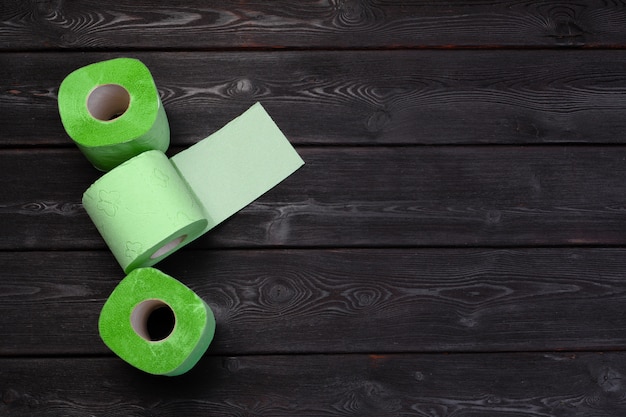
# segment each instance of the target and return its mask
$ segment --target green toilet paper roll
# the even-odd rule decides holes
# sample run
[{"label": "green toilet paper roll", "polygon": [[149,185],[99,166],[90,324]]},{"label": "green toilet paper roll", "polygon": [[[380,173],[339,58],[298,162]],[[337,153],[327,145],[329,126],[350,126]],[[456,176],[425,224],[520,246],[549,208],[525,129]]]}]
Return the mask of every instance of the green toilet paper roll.
[{"label": "green toilet paper roll", "polygon": [[136,268],[153,265],[172,252],[192,241],[203,233],[206,228],[207,222],[201,205],[166,156],[161,151],[147,151],[129,160],[103,176],[88,188],[83,197],[82,204],[126,274]]},{"label": "green toilet paper roll", "polygon": [[169,159],[160,151],[147,151],[110,171],[93,184],[83,195],[83,205],[126,274],[136,268],[152,265],[219,224],[272,188],[305,163],[300,157],[261,105],[257,103],[217,132]]},{"label": "green toilet paper roll", "polygon": [[154,268],[139,268],[127,275],[114,290],[102,308],[98,323],[100,336],[106,345],[122,359],[137,368],[151,374],[171,376],[183,374],[192,368],[206,351],[213,338],[215,330],[215,318],[209,306],[190,289],[175,279]]},{"label": "green toilet paper roll", "polygon": [[78,69],[67,76],[60,85],[58,96],[58,106],[61,119],[65,130],[92,164],[100,170],[107,171],[127,160],[147,150],[160,150],[165,152],[169,145],[170,135],[167,117],[151,74],[147,67],[137,59],[127,58],[118,58],[92,64]]}]

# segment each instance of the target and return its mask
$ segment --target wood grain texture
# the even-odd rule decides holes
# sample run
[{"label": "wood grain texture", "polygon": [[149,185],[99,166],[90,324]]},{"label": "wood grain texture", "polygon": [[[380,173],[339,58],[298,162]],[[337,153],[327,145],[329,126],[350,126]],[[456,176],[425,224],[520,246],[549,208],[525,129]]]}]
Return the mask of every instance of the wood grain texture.
[{"label": "wood grain texture", "polygon": [[595,0],[578,3],[559,1],[458,1],[311,0],[294,2],[285,0],[267,2],[231,1],[220,0],[208,3],[198,0],[157,4],[149,1],[120,0],[113,3],[88,0],[67,2],[56,0],[3,0],[0,12],[0,45],[5,49],[28,49],[51,50],[66,48],[100,50],[120,48],[133,49],[298,48],[437,48],[464,47],[624,47],[623,27],[626,22],[626,13],[621,2]]},{"label": "wood grain texture", "polygon": [[87,64],[119,56],[132,56],[141,59],[151,70],[161,94],[171,127],[173,144],[183,146],[194,143],[220,128],[257,101],[261,101],[290,140],[297,144],[337,145],[494,144],[593,143],[625,143],[626,124],[623,110],[626,106],[626,51],[395,51],[143,53],[76,54],[72,53],[5,53],[0,55],[0,79],[4,80],[0,93],[0,146],[72,146],[61,124],[57,107],[58,86],[69,73]]},{"label": "wood grain texture", "polygon": [[[160,269],[186,284],[208,303],[217,317],[217,333],[208,353],[228,355],[337,353],[563,351],[619,349],[626,344],[626,281],[623,272],[626,268],[626,251],[622,249],[587,249],[535,249],[513,250],[459,249],[386,250],[308,250],[180,251],[158,265]],[[98,335],[97,322],[103,303],[124,274],[108,252],[0,252],[0,264],[3,268],[0,296],[0,356],[109,354]]]},{"label": "wood grain texture", "polygon": [[[626,413],[626,204],[626,7],[623,1],[446,0],[241,0],[187,1],[0,0],[0,416],[215,416],[623,417]],[[111,353],[97,335],[99,309],[124,275],[80,204],[82,192],[102,174],[93,169],[63,131],[57,108],[58,86],[70,72],[86,64],[122,56],[138,57],[151,68],[173,130],[171,156],[213,132],[260,100],[306,161],[305,167],[211,232],[157,265],[190,287],[212,307],[218,322],[215,340],[196,368],[178,378],[152,377],[133,368]]]},{"label": "wood grain texture", "polygon": [[[593,245],[624,245],[626,241],[626,223],[624,219],[624,197],[626,193],[626,148],[621,146],[601,147],[485,147],[321,147],[306,147],[298,150],[307,164],[272,190],[192,244],[194,248],[297,247],[470,246]],[[0,250],[105,249],[104,243],[81,206],[81,194],[100,174],[89,165],[77,149],[64,150],[4,150],[0,152],[0,212],[2,216]]]},{"label": "wood grain texture", "polygon": [[6,416],[83,416],[87,415],[162,416],[198,415],[241,416],[354,416],[390,417],[409,416],[450,417],[462,416],[519,417],[567,416],[572,417],[622,417],[626,411],[626,387],[623,381],[626,370],[624,353],[540,354],[454,355],[336,355],[223,357],[206,357],[189,373],[177,378],[156,377],[143,374],[116,359],[103,358],[85,359],[0,359],[0,413]]}]

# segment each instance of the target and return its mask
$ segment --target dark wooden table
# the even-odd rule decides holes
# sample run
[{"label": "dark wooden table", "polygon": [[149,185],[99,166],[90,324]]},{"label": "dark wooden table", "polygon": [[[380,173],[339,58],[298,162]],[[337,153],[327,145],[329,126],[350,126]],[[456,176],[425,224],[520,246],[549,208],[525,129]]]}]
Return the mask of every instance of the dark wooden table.
[{"label": "dark wooden table", "polygon": [[[268,1],[1,1],[0,10],[0,416],[376,416],[471,417],[626,416],[626,6],[619,1],[386,1],[382,0]],[[132,368],[109,351],[98,336],[97,321],[101,307],[123,274],[80,204],[83,191],[100,176],[64,133],[57,110],[58,87],[65,76],[83,65],[119,56],[137,57],[151,68],[173,130],[170,156],[210,134],[260,100],[307,163],[301,170],[214,230],[157,266],[189,286],[214,309],[218,327],[214,342],[196,367],[185,375],[172,378],[152,376]]]}]

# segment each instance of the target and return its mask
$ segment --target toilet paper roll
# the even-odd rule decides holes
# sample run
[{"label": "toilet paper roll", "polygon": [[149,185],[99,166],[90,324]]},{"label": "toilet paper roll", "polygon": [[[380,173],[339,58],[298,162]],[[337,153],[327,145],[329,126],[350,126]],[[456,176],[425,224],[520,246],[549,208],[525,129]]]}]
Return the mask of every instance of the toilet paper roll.
[{"label": "toilet paper roll", "polygon": [[165,152],[169,145],[170,135],[167,117],[151,74],[147,67],[137,59],[125,58],[118,58],[92,64],[78,69],[67,76],[60,85],[58,96],[58,107],[62,123],[66,131],[91,163],[100,170],[107,171],[127,160],[147,150],[159,150]]},{"label": "toilet paper roll", "polygon": [[213,338],[215,330],[215,318],[209,306],[189,288],[175,279],[154,268],[139,268],[127,275],[114,290],[102,308],[98,323],[100,336],[106,345],[122,359],[137,368],[151,374],[171,376],[183,374],[192,368],[206,351]]},{"label": "toilet paper roll", "polygon": [[165,155],[159,151],[147,151],[129,160],[103,176],[88,188],[83,196],[83,205],[115,257],[126,273],[136,268],[153,265],[170,253],[192,241],[203,233],[207,224],[203,209],[193,193]]},{"label": "toilet paper roll", "polygon": [[258,103],[214,134],[169,159],[160,151],[146,151],[107,173],[92,185],[83,195],[83,205],[126,274],[136,268],[152,265],[197,238],[249,204],[283,180],[304,164],[300,157],[261,105]]}]

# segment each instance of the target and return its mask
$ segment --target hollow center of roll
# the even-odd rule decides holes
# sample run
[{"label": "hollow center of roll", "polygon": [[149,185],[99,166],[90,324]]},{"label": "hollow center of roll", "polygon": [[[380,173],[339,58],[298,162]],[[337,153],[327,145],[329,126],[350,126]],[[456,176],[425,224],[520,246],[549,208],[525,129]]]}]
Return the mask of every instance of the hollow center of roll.
[{"label": "hollow center of roll", "polygon": [[141,301],[133,310],[130,319],[132,327],[137,334],[146,340],[151,341],[160,341],[165,339],[171,334],[174,329],[176,321],[174,312],[170,306],[162,300],[154,299]]},{"label": "hollow center of roll", "polygon": [[120,85],[114,84],[105,84],[97,87],[92,90],[87,99],[87,108],[90,114],[96,119],[102,121],[110,121],[116,119],[126,112],[130,104],[130,94],[125,88]]},{"label": "hollow center of roll", "polygon": [[150,257],[151,259],[155,259],[160,257],[168,253],[174,249],[186,239],[187,235],[183,235],[174,239],[160,248],[155,251]]}]

